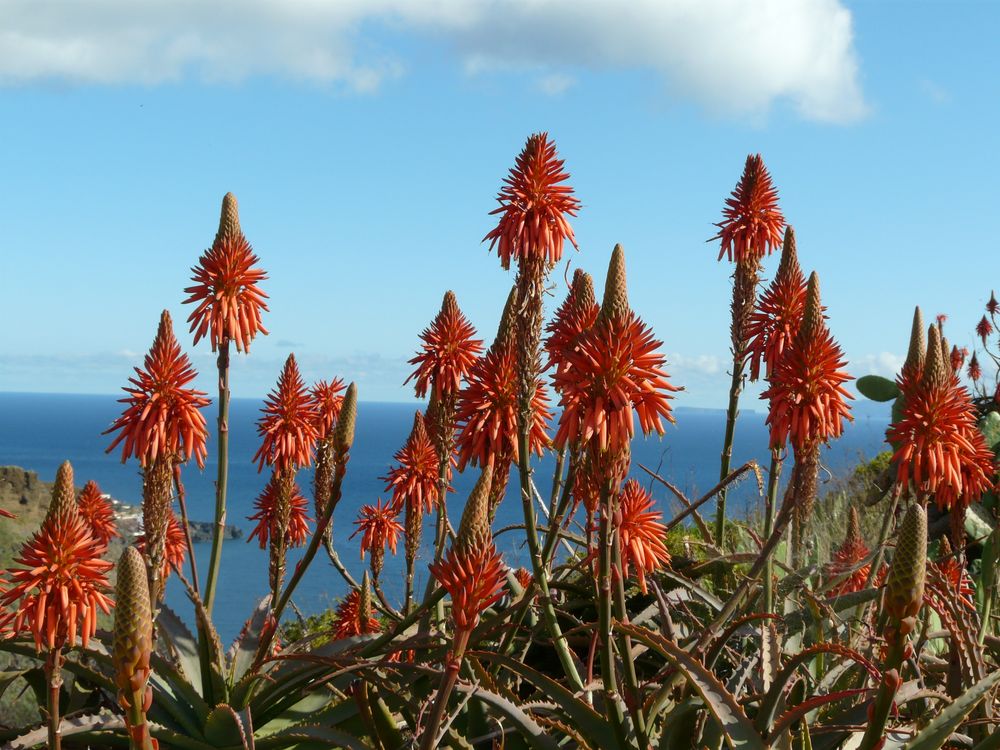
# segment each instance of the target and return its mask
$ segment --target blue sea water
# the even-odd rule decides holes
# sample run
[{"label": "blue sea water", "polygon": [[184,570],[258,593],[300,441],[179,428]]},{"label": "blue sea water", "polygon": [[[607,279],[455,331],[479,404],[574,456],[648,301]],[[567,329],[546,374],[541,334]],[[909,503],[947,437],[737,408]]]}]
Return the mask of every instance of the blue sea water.
[{"label": "blue sea water", "polygon": [[[93,478],[104,491],[125,503],[139,504],[142,483],[135,462],[121,464],[119,453],[105,454],[111,436],[101,435],[122,410],[114,396],[0,393],[0,465],[16,465],[38,472],[42,480],[51,481],[60,462],[70,459],[79,485]],[[231,406],[228,522],[244,528],[244,539],[225,542],[214,620],[224,641],[236,636],[258,599],[267,593],[267,552],[245,541],[254,524],[248,520],[254,500],[267,481],[250,460],[259,444],[254,425],[261,403],[255,400],[234,399]],[[333,528],[334,543],[342,560],[353,576],[360,577],[367,564],[360,559],[358,539],[349,539],[359,507],[386,495],[382,480],[411,427],[416,404],[362,403],[359,408],[356,438]],[[724,411],[677,408],[675,426],[668,426],[665,437],[634,441],[632,465],[646,464],[694,498],[716,484],[725,419]],[[824,465],[835,475],[882,450],[889,410],[869,403],[859,403],[844,436],[823,453]],[[292,598],[303,613],[325,610],[346,592],[346,584],[321,551]],[[204,471],[191,464],[183,470],[189,514],[193,520],[211,521],[214,510],[215,453],[212,444]],[[766,469],[769,456],[763,412],[744,411],[737,426],[732,466],[754,458]],[[760,504],[755,481],[745,481],[729,494],[732,513],[743,514]],[[529,564],[520,534],[508,533],[498,537],[498,545],[510,566]],[[383,580],[386,595],[394,599],[402,594],[403,564],[401,550],[398,558],[387,557]],[[449,497],[449,513],[457,518],[477,475],[474,469],[454,478],[455,493]],[[497,529],[523,520],[513,480],[494,524]],[[183,589],[174,579],[167,590],[167,603],[189,620],[192,612]],[[545,497],[555,468],[552,455],[536,462],[536,483]],[[679,507],[662,486],[652,484],[652,491],[668,519]],[[194,548],[203,581],[209,555],[209,543],[197,543]],[[302,472],[298,480],[306,496],[311,498],[311,477]],[[418,565],[418,592],[426,579],[426,565]],[[425,523],[425,558],[434,523]],[[648,477],[636,467],[632,474],[648,485]],[[205,411],[210,425],[215,426],[213,407]],[[290,555],[289,570],[301,554],[300,549]]]}]

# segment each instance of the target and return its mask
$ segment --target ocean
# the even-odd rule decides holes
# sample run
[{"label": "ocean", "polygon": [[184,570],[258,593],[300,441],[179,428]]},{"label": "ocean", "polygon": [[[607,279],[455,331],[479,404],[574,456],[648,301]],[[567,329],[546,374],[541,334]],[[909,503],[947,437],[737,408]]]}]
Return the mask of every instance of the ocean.
[{"label": "ocean", "polygon": [[[141,496],[141,480],[136,462],[121,463],[119,453],[106,454],[111,436],[101,434],[122,411],[116,396],[0,393],[0,465],[17,465],[37,472],[43,481],[52,481],[59,463],[71,460],[78,486],[92,479],[115,498],[137,506]],[[225,542],[214,620],[225,643],[236,636],[258,599],[267,593],[267,551],[246,540],[254,524],[248,520],[253,502],[266,483],[267,473],[259,474],[251,459],[260,443],[254,425],[262,402],[250,399],[232,399],[230,423],[230,466],[227,522],[243,528],[245,538]],[[407,438],[417,404],[360,403],[355,441],[343,488],[343,497],[334,515],[333,538],[343,564],[358,579],[366,567],[359,554],[359,538],[349,539],[359,506],[387,496],[382,478],[392,465],[392,457]],[[637,439],[633,445],[633,475],[648,486],[650,482],[637,464],[648,466],[682,489],[692,499],[716,484],[726,414],[721,410],[679,408],[675,409],[676,425],[668,426],[664,438]],[[843,437],[823,452],[823,463],[834,477],[883,449],[888,407],[863,401],[855,402],[855,421],[848,426]],[[292,600],[304,614],[323,611],[346,592],[346,584],[321,550]],[[189,516],[196,521],[212,521],[214,509],[215,450],[210,441],[208,462],[203,472],[193,464],[183,470]],[[737,426],[732,467],[754,458],[766,469],[769,461],[765,415],[759,411],[743,411]],[[730,492],[729,508],[739,516],[761,506],[755,481],[749,480]],[[402,593],[403,563],[401,545],[398,558],[387,555],[382,581],[388,598],[398,600]],[[498,546],[511,566],[529,565],[522,535],[507,532],[498,538]],[[523,521],[514,478],[496,517],[495,529]],[[456,520],[478,473],[473,469],[455,477],[455,492],[449,498],[449,512]],[[173,579],[166,593],[167,604],[190,622],[192,609],[180,584]],[[554,458],[548,455],[535,462],[537,486],[545,497],[554,469]],[[679,506],[661,485],[650,486],[667,519]],[[209,543],[194,544],[202,582],[209,557]],[[302,471],[298,481],[311,506],[311,476]],[[422,591],[428,568],[418,562],[416,591]],[[430,545],[433,521],[425,522],[425,555]],[[205,410],[208,423],[214,428],[215,414],[212,406]],[[296,549],[289,557],[289,571],[302,552]]]}]

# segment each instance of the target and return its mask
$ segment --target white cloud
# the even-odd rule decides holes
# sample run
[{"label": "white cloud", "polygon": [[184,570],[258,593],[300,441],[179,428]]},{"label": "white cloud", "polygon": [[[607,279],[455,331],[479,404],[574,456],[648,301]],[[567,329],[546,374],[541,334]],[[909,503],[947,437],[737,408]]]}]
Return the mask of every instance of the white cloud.
[{"label": "white cloud", "polygon": [[378,28],[435,39],[453,52],[468,72],[510,69],[530,72],[543,88],[566,86],[574,70],[642,69],[658,73],[672,92],[691,97],[712,109],[727,114],[763,114],[775,101],[786,100],[807,119],[844,122],[862,117],[866,108],[860,88],[850,12],[837,0],[634,0],[626,5],[614,0],[249,0],[91,0],[0,0],[0,83],[15,84],[41,80],[104,84],[126,83],[153,84],[191,78],[212,82],[238,81],[254,75],[273,75],[322,83],[338,83],[360,91],[374,90],[384,79],[401,75],[407,61],[379,41]]},{"label": "white cloud", "polygon": [[937,105],[941,105],[949,103],[951,99],[951,95],[947,88],[940,84],[930,79],[924,79],[920,80],[918,85],[922,93],[933,103]]},{"label": "white cloud", "polygon": [[674,353],[667,356],[668,371],[680,373],[690,373],[705,376],[714,376],[723,372],[723,366],[720,357],[710,354],[688,355]]},{"label": "white cloud", "polygon": [[857,377],[869,374],[878,375],[892,379],[898,374],[906,358],[891,352],[880,352],[875,354],[867,354],[849,359],[849,370],[851,374]]},{"label": "white cloud", "polygon": [[570,89],[576,82],[572,76],[558,73],[543,75],[536,83],[537,89],[543,93],[552,96],[561,95]]}]

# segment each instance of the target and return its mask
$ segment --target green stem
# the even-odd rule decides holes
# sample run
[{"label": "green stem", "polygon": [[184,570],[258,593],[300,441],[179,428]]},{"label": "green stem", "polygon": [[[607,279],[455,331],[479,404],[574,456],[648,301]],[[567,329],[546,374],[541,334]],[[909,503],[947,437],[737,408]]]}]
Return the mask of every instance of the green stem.
[{"label": "green stem", "polygon": [[611,520],[609,511],[610,501],[610,493],[607,483],[603,483],[601,494],[601,507],[599,531],[599,568],[597,597],[599,624],[601,674],[606,703],[621,747],[626,747],[624,727],[624,717],[618,690],[612,633],[612,612],[613,596],[611,586],[612,538]]},{"label": "green stem", "polygon": [[902,662],[905,637],[897,634],[895,639],[890,645],[887,657],[884,663],[883,680],[870,712],[867,728],[859,746],[859,750],[873,750],[884,740],[884,729],[892,708],[893,701],[900,684],[898,670]]},{"label": "green stem", "polygon": [[[272,611],[272,615],[275,623],[280,623],[283,611],[323,542],[324,534],[331,520],[333,512],[341,497],[342,485],[349,456],[345,453],[338,456],[333,481],[330,501],[325,508],[321,518],[317,519],[317,526],[304,555],[296,565],[292,575]],[[277,628],[269,628],[262,636],[258,646],[254,664],[259,666],[267,656]]]},{"label": "green stem", "polygon": [[551,562],[554,548],[558,541],[560,528],[571,503],[573,487],[577,471],[578,460],[571,459],[565,482],[562,486],[561,493],[555,514],[550,517],[544,543],[541,552],[542,562],[548,567]]},{"label": "green stem", "polygon": [[[738,409],[739,400],[742,389],[744,365],[742,352],[737,352],[734,357],[723,449],[721,455],[720,474],[719,478],[720,482],[729,475]],[[722,549],[726,514],[727,489],[723,488],[718,494],[714,532],[714,539],[716,546]]]},{"label": "green stem", "polygon": [[180,463],[174,463],[174,482],[176,489],[182,524],[185,536],[185,544],[187,548],[190,568],[191,572],[191,581],[192,587],[195,593],[200,596],[199,582],[197,566],[186,506],[186,494],[181,478]]},{"label": "green stem", "polygon": [[449,697],[457,681],[460,672],[465,650],[468,643],[470,634],[470,630],[462,630],[455,633],[453,649],[442,676],[430,717],[421,737],[420,750],[433,750],[438,747],[437,737],[442,720],[445,714]]},{"label": "green stem", "polygon": [[[631,640],[625,633],[619,633],[618,642],[623,666],[625,682],[629,692],[628,708],[640,739],[640,747],[648,746],[645,717],[642,710],[642,695],[632,656],[632,647]],[[616,574],[614,577],[616,581],[614,606],[616,619],[624,624],[629,622],[625,591],[624,570],[619,533],[616,528],[612,533],[612,564]],[[616,501],[612,516],[620,513]]]},{"label": "green stem", "polygon": [[[765,513],[763,539],[769,539],[773,530],[774,514],[782,465],[781,452],[777,449],[773,449],[771,453]],[[774,610],[774,598],[773,583],[774,565],[772,556],[768,556],[765,568],[764,593],[765,605],[765,612],[771,614]]]},{"label": "green stem", "polygon": [[543,618],[552,640],[562,667],[575,690],[583,691],[583,683],[569,650],[568,644],[560,628],[553,605],[548,584],[548,570],[544,564],[539,547],[534,504],[531,487],[531,473],[526,424],[528,420],[518,419],[518,429],[520,486],[525,523],[527,540],[535,584],[538,586]]},{"label": "green stem", "polygon": [[229,432],[228,422],[230,397],[229,380],[230,359],[229,352],[230,343],[227,338],[220,343],[217,362],[219,379],[218,419],[217,428],[218,460],[216,490],[215,520],[209,566],[206,583],[204,603],[206,612],[211,616],[221,563],[221,554],[225,528],[228,473]]},{"label": "green stem", "polygon": [[44,669],[48,687],[47,715],[48,737],[48,747],[52,750],[60,750],[61,744],[60,694],[62,683],[61,669],[63,661],[60,646],[49,650]]}]

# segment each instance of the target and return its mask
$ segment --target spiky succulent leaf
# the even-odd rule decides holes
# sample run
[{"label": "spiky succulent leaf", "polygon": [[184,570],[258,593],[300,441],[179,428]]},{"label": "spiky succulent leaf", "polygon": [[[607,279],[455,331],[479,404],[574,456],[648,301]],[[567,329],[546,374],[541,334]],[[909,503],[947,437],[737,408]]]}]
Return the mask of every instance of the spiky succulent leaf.
[{"label": "spiky succulent leaf", "polygon": [[855,385],[858,391],[867,398],[873,401],[880,402],[886,402],[891,401],[899,397],[900,393],[898,386],[895,382],[884,377],[876,375],[868,375],[858,378]]}]

